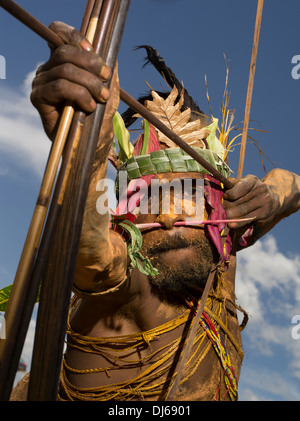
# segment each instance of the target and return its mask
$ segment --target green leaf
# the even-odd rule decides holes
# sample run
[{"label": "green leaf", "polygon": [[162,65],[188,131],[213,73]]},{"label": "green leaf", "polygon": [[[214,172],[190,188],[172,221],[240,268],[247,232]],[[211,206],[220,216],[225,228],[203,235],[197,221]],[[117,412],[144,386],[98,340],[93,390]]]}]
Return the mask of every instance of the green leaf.
[{"label": "green leaf", "polygon": [[146,275],[155,276],[159,273],[157,269],[153,267],[149,259],[141,255],[140,250],[142,246],[143,238],[142,240],[142,235],[139,229],[130,221],[126,220],[120,222],[116,222],[129,233],[131,241],[127,248],[129,257],[131,261],[133,267],[137,267],[140,271],[142,273]]},{"label": "green leaf", "polygon": [[4,288],[0,290],[0,311],[6,312],[7,304],[9,300],[11,293],[13,284],[9,286],[5,287]]},{"label": "green leaf", "polygon": [[[8,285],[10,286],[5,287],[0,290],[0,310],[1,312],[5,312],[7,308],[8,301],[9,301],[13,286],[14,285]],[[41,284],[39,287],[38,295],[36,300],[36,304],[39,300]]]},{"label": "green leaf", "polygon": [[118,112],[116,112],[113,118],[113,126],[116,139],[118,144],[119,150],[119,158],[122,163],[128,160],[132,155],[134,148],[132,144],[130,142],[130,135],[128,131],[125,126],[124,122],[121,116]]},{"label": "green leaf", "polygon": [[140,271],[146,275],[149,275],[154,277],[158,275],[159,273],[159,271],[155,268],[152,265],[148,258],[142,256],[140,252],[138,252],[137,255],[138,259],[141,261],[143,266],[142,267],[139,263],[138,267]]},{"label": "green leaf", "polygon": [[207,138],[207,142],[209,146],[210,150],[214,152],[222,158],[220,159],[224,159],[224,148],[220,141],[219,140],[216,135],[216,131],[218,127],[218,120],[217,118],[213,118],[213,123],[212,123],[206,128],[211,132]]},{"label": "green leaf", "polygon": [[133,222],[126,220],[125,219],[120,225],[129,232],[133,240],[134,245],[138,251],[142,246],[142,241],[143,243],[142,235],[140,231]]},{"label": "green leaf", "polygon": [[148,144],[149,144],[150,130],[150,126],[148,121],[146,120],[144,120],[144,133],[142,149],[140,155],[144,155],[147,154]]}]

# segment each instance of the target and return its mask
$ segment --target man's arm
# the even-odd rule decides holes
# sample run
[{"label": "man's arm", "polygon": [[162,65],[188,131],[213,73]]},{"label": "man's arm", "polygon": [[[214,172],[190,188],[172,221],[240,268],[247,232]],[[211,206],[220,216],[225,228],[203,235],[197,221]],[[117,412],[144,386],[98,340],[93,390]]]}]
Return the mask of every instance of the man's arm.
[{"label": "man's arm", "polygon": [[[110,89],[111,95],[106,107],[106,110],[101,130],[93,168],[93,172],[91,181],[84,215],[80,245],[75,277],[75,284],[79,290],[97,292],[105,291],[121,283],[126,278],[127,264],[127,248],[125,243],[119,234],[110,229],[110,216],[106,189],[104,185],[102,190],[99,190],[100,181],[106,179],[108,158],[114,137],[113,126],[113,116],[118,106],[119,100],[119,88],[117,68],[114,73]],[[101,202],[105,204],[105,209],[100,209],[96,207],[97,201],[101,195]]]},{"label": "man's arm", "polygon": [[[281,169],[275,169],[271,171],[261,180],[252,175],[248,175],[239,181],[233,180],[235,184],[233,188],[225,192],[224,197],[224,207],[226,211],[228,219],[243,218],[254,218],[255,234],[255,239],[260,238],[272,229],[279,221],[300,209],[300,177],[294,173]],[[242,229],[247,223],[233,223],[228,225],[235,229]]]},{"label": "man's arm", "polygon": [[300,178],[297,174],[281,169],[274,169],[264,177],[262,181],[266,184],[277,197],[278,202],[277,206],[277,210],[273,220],[266,224],[261,228],[263,236],[266,233],[281,220],[296,212],[300,209]]},{"label": "man's arm", "polygon": [[127,262],[127,251],[125,243],[119,235],[109,229],[110,216],[108,212],[97,212],[96,203],[100,195],[106,195],[105,191],[96,191],[96,186],[99,180],[106,178],[108,156],[113,140],[113,116],[118,107],[119,101],[119,86],[117,68],[113,75],[109,92],[104,84],[111,76],[110,70],[97,55],[93,53],[91,46],[85,38],[73,28],[61,23],[55,23],[50,26],[68,44],[52,51],[49,61],[38,69],[33,85],[31,97],[32,102],[39,112],[46,132],[51,140],[54,139],[63,105],[67,100],[87,113],[94,111],[97,102],[107,102],[106,108],[98,144],[84,217],[78,258],[75,277],[75,286],[80,290],[86,292],[100,292],[112,288],[122,282],[126,278]]}]

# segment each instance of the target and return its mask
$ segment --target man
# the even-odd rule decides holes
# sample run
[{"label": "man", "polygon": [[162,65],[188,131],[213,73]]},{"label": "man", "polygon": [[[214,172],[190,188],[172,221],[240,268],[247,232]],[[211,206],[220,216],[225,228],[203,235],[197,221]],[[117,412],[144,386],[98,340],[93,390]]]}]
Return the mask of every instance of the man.
[{"label": "man", "polygon": [[[85,213],[74,285],[74,298],[71,305],[68,332],[68,345],[63,364],[59,394],[60,400],[166,400],[177,373],[179,356],[184,352],[184,344],[198,302],[209,277],[214,275],[214,282],[179,386],[175,395],[176,400],[237,400],[237,387],[243,356],[234,290],[236,254],[245,238],[244,234],[250,233],[250,244],[265,234],[283,218],[298,210],[300,205],[300,177],[282,169],[274,169],[261,180],[250,174],[238,182],[232,179],[235,187],[223,193],[219,183],[203,171],[153,173],[150,180],[180,180],[183,186],[186,179],[202,182],[205,196],[204,219],[209,220],[218,214],[232,220],[251,218],[251,225],[248,220],[227,223],[230,232],[210,224],[184,225],[189,220],[186,213],[176,211],[174,194],[170,191],[171,202],[170,211],[143,214],[135,210],[135,224],[128,224],[130,236],[118,218],[111,222],[109,212],[98,212],[96,201],[105,193],[103,186],[99,191],[98,182],[106,178],[107,164],[113,141],[113,120],[119,101],[117,70],[113,73],[110,91],[104,85],[111,77],[110,70],[93,52],[89,43],[75,30],[61,23],[55,23],[50,26],[68,44],[52,52],[49,61],[40,67],[33,83],[32,102],[40,113],[46,133],[53,141],[63,102],[70,101],[87,113],[94,111],[97,101],[108,102],[98,145]],[[152,224],[149,228],[141,228],[143,240],[142,248],[134,255],[132,241],[137,224]],[[159,148],[167,153],[168,147],[159,142]],[[195,205],[195,199],[192,195],[189,200]]]}]

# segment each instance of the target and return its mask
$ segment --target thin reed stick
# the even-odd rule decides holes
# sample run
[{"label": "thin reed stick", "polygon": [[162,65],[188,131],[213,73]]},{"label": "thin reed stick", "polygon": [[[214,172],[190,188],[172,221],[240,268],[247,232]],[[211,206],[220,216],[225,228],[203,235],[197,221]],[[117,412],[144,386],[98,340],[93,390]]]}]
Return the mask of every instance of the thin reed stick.
[{"label": "thin reed stick", "polygon": [[95,0],[88,0],[86,6],[80,29],[80,32],[83,34],[87,34],[89,24],[92,14],[95,4]]},{"label": "thin reed stick", "polygon": [[[193,221],[178,221],[173,223],[173,226],[198,226],[203,224],[206,225],[214,225],[230,223],[234,223],[249,222],[253,221],[256,217],[252,218],[232,219],[211,220]],[[162,228],[163,226],[164,225],[158,222],[153,222],[155,223],[147,223],[135,224],[138,229]]]},{"label": "thin reed stick", "polygon": [[[28,395],[28,400],[56,400],[65,335],[67,317],[75,270],[84,211],[92,169],[92,165],[105,109],[105,104],[97,104],[96,111],[87,117],[82,132],[76,153],[73,158],[72,169],[69,173],[64,188],[64,199],[62,203],[57,203],[59,217],[56,222],[50,249],[47,256],[47,262],[42,284],[35,339]],[[98,53],[103,57],[109,67],[113,70],[129,5],[129,0],[104,0],[98,27],[107,34],[102,37],[104,44],[100,45]],[[115,52],[112,56],[109,51]],[[111,56],[111,60],[106,59]]]},{"label": "thin reed stick", "polygon": [[264,0],[258,0],[254,33],[254,36],[252,52],[250,67],[248,84],[245,108],[243,127],[242,137],[241,144],[239,161],[237,175],[237,179],[242,178],[245,156],[250,116],[251,107],[253,90],[255,74],[259,41],[263,9]]},{"label": "thin reed stick", "polygon": [[212,287],[217,271],[217,265],[214,265],[208,277],[203,293],[201,297],[198,301],[197,311],[187,335],[185,346],[182,351],[178,364],[178,367],[176,367],[176,377],[171,385],[167,394],[166,401],[173,401],[178,388],[182,379],[185,367],[190,356],[199,324],[201,317],[203,313],[207,298]]}]

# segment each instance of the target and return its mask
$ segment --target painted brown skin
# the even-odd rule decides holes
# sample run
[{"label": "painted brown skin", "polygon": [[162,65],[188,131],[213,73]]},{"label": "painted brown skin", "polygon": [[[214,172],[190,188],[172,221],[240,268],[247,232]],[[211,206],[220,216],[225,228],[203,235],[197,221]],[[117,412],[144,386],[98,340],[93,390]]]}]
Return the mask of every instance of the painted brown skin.
[{"label": "painted brown skin", "polygon": [[[100,292],[119,284],[126,275],[127,267],[127,253],[125,243],[119,235],[109,229],[109,214],[101,215],[97,212],[95,204],[99,195],[104,193],[95,190],[97,181],[106,177],[107,159],[113,138],[112,125],[112,116],[118,107],[119,99],[117,70],[113,76],[109,95],[104,84],[110,76],[110,72],[100,58],[96,57],[87,41],[72,28],[61,23],[55,23],[50,26],[69,44],[54,50],[48,62],[40,67],[35,78],[31,97],[33,105],[39,110],[46,132],[50,139],[54,138],[62,103],[67,100],[74,102],[85,112],[93,111],[97,101],[108,102],[99,141],[84,219],[81,242],[76,271],[75,284],[80,290],[90,292]],[[177,316],[184,308],[160,299],[159,295],[153,293],[147,277],[134,268],[127,282],[119,290],[106,296],[84,296],[71,321],[72,327],[82,334],[97,337],[123,335],[140,332],[154,328]],[[224,207],[229,219],[238,218],[255,217],[257,238],[261,237],[283,218],[298,210],[300,206],[300,185],[299,176],[282,169],[274,169],[261,180],[251,174],[238,181],[232,179],[234,187],[224,193]],[[214,352],[211,352],[196,372],[178,391],[177,399],[212,400],[219,380],[220,370]],[[162,236],[171,237],[178,233],[189,240],[202,237],[204,242],[209,243],[202,228],[174,227],[172,223],[185,217],[171,212],[167,215],[142,215],[137,222],[149,222],[160,221],[162,228],[143,232],[144,248],[160,241]],[[136,369],[114,371],[110,379],[102,373],[83,375],[70,375],[70,381],[79,387],[91,387],[123,381],[139,374]],[[175,259],[178,265],[182,262],[197,260],[204,269],[208,262],[196,253],[193,247],[179,250],[171,250],[161,253],[158,257],[164,266],[171,265]],[[231,287],[231,297],[234,301],[234,288],[236,261],[236,252],[239,248],[238,239],[248,226],[242,222],[229,224],[236,232],[229,268],[225,276]],[[100,356],[87,356],[79,351],[70,349],[67,356],[68,363],[75,368],[98,367],[105,363]],[[237,342],[241,344],[240,332],[234,307],[229,310],[229,328]],[[232,355],[232,362],[238,378],[242,361],[229,343],[229,351]],[[172,339],[172,335],[181,335],[181,328],[170,334],[166,335],[152,346],[159,348]],[[192,178],[201,175],[189,174]]]}]

